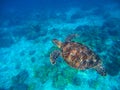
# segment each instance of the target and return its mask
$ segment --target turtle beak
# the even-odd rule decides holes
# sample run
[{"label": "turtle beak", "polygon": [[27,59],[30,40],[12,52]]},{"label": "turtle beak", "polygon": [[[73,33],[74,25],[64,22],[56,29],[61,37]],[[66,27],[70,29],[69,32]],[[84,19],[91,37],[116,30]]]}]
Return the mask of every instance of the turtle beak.
[{"label": "turtle beak", "polygon": [[60,48],[61,48],[62,42],[61,42],[58,40],[57,39],[53,39],[52,42]]}]

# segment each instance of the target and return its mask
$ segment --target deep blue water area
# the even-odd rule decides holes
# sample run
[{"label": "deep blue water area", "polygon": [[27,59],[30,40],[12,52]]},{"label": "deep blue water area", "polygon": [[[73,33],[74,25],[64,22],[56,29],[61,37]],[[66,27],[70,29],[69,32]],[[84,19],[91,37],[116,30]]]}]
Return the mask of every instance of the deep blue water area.
[{"label": "deep blue water area", "polygon": [[[118,0],[58,0],[1,0],[0,3],[0,90],[120,90],[120,46],[120,1]],[[102,66],[104,66],[107,73],[107,76],[102,76],[93,68],[83,70],[79,70],[71,67],[61,56],[56,59],[56,64],[52,65],[50,61],[50,54],[55,50],[60,50],[56,45],[52,43],[52,39],[57,39],[62,42],[68,41],[70,35],[77,35],[77,37],[73,38],[71,42],[81,43],[89,48],[96,54],[99,56],[102,62]],[[57,51],[56,56],[60,53]]]}]

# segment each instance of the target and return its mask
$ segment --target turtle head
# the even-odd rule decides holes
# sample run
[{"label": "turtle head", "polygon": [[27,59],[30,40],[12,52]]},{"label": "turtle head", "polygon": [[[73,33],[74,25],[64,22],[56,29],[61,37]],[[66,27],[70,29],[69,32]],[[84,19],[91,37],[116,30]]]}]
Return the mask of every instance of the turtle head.
[{"label": "turtle head", "polygon": [[61,48],[62,44],[62,42],[56,39],[53,39],[52,41],[56,46],[57,44],[58,48]]}]

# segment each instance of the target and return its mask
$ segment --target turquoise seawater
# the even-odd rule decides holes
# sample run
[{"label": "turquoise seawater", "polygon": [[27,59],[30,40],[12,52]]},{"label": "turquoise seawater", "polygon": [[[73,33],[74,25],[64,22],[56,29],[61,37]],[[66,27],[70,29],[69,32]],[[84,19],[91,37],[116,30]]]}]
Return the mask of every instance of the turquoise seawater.
[{"label": "turquoise seawater", "polygon": [[[120,1],[118,0],[0,0],[0,90],[120,90]],[[81,43],[85,45],[94,51],[101,59],[106,70],[107,74],[106,76],[102,76],[95,71],[94,69],[78,70],[72,67],[66,63],[62,57],[58,57],[55,65],[52,65],[50,61],[50,54],[55,50],[59,49],[52,43],[52,39],[57,39],[64,42],[68,35],[75,34],[79,35],[73,39],[73,41]]]}]

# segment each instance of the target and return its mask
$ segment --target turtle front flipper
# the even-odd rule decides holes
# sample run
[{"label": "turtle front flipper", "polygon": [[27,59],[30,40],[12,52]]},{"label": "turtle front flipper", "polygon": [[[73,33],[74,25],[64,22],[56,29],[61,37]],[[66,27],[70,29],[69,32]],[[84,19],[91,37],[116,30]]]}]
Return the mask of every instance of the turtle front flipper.
[{"label": "turtle front flipper", "polygon": [[70,34],[70,36],[69,34],[65,40],[65,42],[71,42],[72,39],[78,36],[78,34]]},{"label": "turtle front flipper", "polygon": [[59,57],[60,53],[60,51],[58,50],[53,51],[50,55],[50,60],[51,64],[55,65],[54,64],[56,63],[56,59]]},{"label": "turtle front flipper", "polygon": [[105,68],[101,65],[97,66],[96,65],[95,69],[100,75],[105,76],[107,75]]}]

